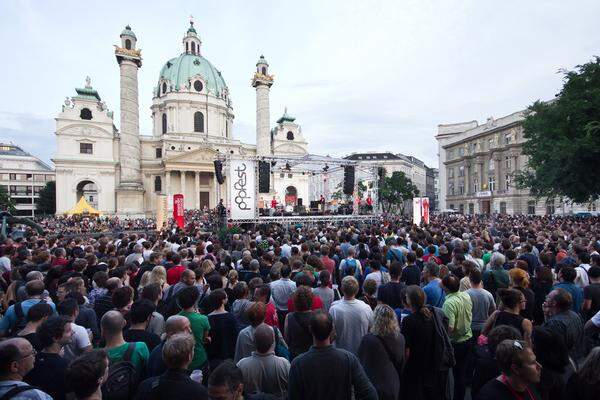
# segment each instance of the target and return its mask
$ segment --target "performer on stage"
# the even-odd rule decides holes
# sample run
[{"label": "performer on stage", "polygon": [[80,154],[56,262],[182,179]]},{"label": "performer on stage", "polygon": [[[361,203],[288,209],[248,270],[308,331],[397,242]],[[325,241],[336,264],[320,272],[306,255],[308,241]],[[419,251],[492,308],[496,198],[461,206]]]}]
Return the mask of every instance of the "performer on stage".
[{"label": "performer on stage", "polygon": [[319,207],[321,212],[324,212],[325,210],[325,205],[326,201],[324,196],[322,193],[319,200]]}]

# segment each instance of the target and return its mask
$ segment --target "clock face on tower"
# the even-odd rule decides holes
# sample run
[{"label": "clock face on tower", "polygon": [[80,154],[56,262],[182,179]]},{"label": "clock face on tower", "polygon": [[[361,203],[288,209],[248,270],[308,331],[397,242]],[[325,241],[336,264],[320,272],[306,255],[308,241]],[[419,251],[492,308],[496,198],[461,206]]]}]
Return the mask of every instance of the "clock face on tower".
[{"label": "clock face on tower", "polygon": [[193,85],[194,89],[198,92],[201,92],[203,88],[203,85],[201,81],[197,80],[196,80]]}]

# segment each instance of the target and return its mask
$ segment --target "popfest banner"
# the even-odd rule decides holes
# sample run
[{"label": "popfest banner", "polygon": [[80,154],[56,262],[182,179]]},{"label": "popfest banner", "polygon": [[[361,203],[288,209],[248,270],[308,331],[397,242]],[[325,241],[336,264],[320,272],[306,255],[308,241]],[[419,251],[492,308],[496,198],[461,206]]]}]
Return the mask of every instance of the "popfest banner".
[{"label": "popfest banner", "polygon": [[250,219],[255,218],[256,207],[255,168],[256,162],[247,160],[231,160],[229,163],[229,170],[230,202],[231,220]]}]

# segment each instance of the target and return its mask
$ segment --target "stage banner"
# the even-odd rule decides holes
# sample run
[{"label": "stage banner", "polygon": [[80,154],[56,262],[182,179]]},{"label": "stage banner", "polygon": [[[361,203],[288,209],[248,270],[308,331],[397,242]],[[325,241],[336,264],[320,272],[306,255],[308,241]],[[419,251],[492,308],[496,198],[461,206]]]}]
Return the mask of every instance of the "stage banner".
[{"label": "stage banner", "polygon": [[167,216],[168,204],[168,196],[159,194],[160,195],[156,195],[156,227],[159,232],[162,229],[165,222],[167,222],[168,214]]},{"label": "stage banner", "polygon": [[419,225],[423,222],[425,224],[429,224],[430,220],[430,205],[428,197],[422,197],[418,198],[413,198],[413,223]]},{"label": "stage banner", "polygon": [[229,163],[229,170],[230,200],[231,220],[252,219],[256,217],[255,213],[256,209],[255,176],[255,161],[245,160],[231,160]]},{"label": "stage banner", "polygon": [[424,196],[421,200],[422,215],[422,219],[425,224],[429,224],[430,220],[430,205],[429,198]]},{"label": "stage banner", "polygon": [[178,227],[183,228],[184,226],[184,198],[183,194],[174,194],[173,197],[173,217]]},{"label": "stage banner", "polygon": [[421,202],[421,198],[413,198],[413,223],[417,225],[420,225],[422,216]]}]

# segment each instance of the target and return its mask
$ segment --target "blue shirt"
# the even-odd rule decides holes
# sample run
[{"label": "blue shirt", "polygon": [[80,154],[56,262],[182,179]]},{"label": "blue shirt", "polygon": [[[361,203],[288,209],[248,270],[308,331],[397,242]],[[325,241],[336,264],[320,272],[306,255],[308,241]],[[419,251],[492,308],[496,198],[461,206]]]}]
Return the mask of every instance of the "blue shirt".
[{"label": "blue shirt", "polygon": [[571,294],[573,300],[572,311],[577,313],[581,310],[583,302],[583,289],[573,283],[566,282],[562,282],[555,285],[552,290],[560,288],[565,290]]},{"label": "blue shirt", "polygon": [[401,249],[399,248],[390,248],[387,253],[386,260],[392,262],[396,261],[403,265],[405,264],[405,257]]},{"label": "blue shirt", "polygon": [[[0,321],[0,331],[6,332],[14,327],[17,322],[17,317],[13,304],[8,309],[4,316]],[[40,302],[42,299],[28,299],[21,302],[22,311],[26,321],[27,314],[29,309],[34,305]],[[55,306],[52,302],[48,301],[47,302],[52,308],[55,313],[56,311]]]},{"label": "blue shirt", "polygon": [[425,292],[426,296],[426,304],[436,307],[441,308],[444,302],[444,298],[445,298],[443,290],[440,285],[440,280],[433,280],[423,287],[423,291]]}]

